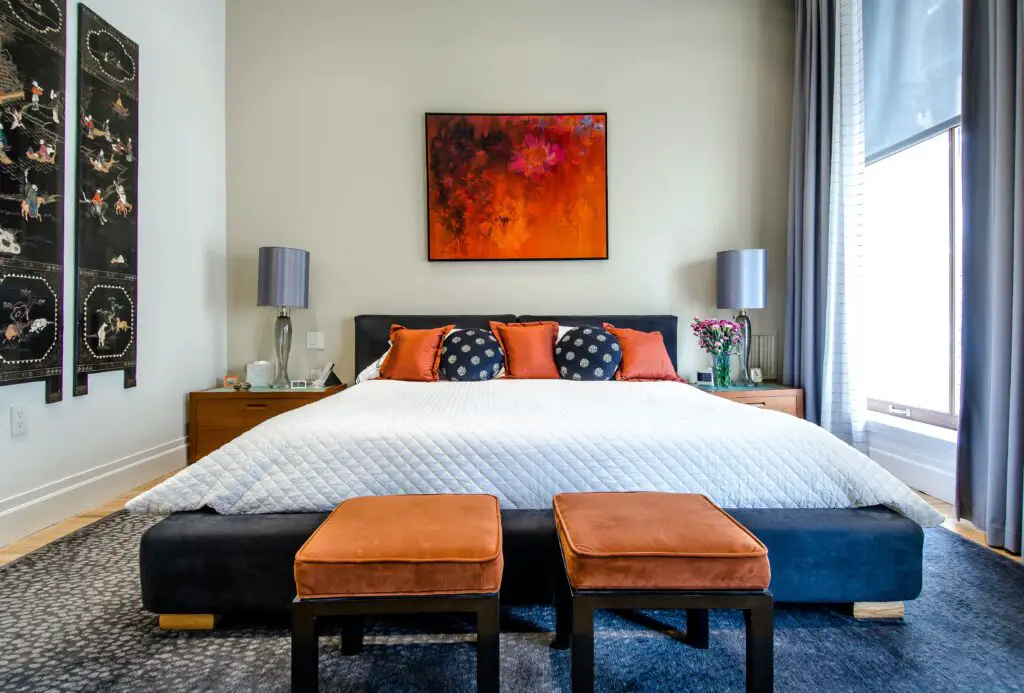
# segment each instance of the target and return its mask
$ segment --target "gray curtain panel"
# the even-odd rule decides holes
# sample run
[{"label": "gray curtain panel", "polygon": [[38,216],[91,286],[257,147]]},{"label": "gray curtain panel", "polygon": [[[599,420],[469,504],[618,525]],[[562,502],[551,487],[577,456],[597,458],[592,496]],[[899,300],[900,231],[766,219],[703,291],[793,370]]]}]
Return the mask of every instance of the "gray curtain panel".
[{"label": "gray curtain panel", "polygon": [[796,4],[796,69],[791,152],[788,239],[786,324],[783,375],[785,383],[805,389],[805,417],[815,423],[821,423],[829,251],[828,238],[836,51],[836,16],[834,0],[799,0]]},{"label": "gray curtain panel", "polygon": [[1016,0],[973,0],[964,3],[963,132],[964,221],[963,262],[963,375],[957,470],[957,513],[983,528],[991,545],[1021,552],[1022,498],[1024,494],[1024,12]]}]

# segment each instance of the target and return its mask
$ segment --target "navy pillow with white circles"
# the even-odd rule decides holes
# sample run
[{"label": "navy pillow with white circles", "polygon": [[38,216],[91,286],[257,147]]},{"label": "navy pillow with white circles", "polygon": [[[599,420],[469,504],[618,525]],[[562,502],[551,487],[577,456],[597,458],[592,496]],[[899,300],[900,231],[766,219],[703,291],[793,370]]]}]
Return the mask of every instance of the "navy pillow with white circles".
[{"label": "navy pillow with white circles", "polygon": [[599,381],[611,379],[621,360],[622,354],[618,338],[602,328],[590,326],[583,326],[572,329],[559,339],[555,348],[555,359],[561,378],[566,379],[586,381]]},{"label": "navy pillow with white circles", "polygon": [[489,330],[475,328],[450,332],[442,345],[439,372],[441,378],[451,381],[479,381],[492,379],[502,370],[504,359],[504,354],[497,340]]}]

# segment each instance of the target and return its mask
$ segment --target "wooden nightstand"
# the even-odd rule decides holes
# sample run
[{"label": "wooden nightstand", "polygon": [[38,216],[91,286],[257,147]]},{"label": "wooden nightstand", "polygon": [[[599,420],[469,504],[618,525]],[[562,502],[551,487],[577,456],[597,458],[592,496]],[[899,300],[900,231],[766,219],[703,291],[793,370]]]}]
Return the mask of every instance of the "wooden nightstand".
[{"label": "wooden nightstand", "polygon": [[244,392],[237,392],[229,388],[218,388],[190,393],[188,407],[189,434],[188,443],[188,459],[189,465],[259,424],[277,415],[314,402],[344,390],[345,384],[323,388],[299,389],[294,390],[254,389]]},{"label": "wooden nightstand", "polygon": [[735,386],[727,390],[715,390],[699,388],[710,394],[748,405],[787,413],[800,418],[804,418],[804,394],[803,389],[784,386],[773,383],[763,383],[755,387],[747,387]]}]

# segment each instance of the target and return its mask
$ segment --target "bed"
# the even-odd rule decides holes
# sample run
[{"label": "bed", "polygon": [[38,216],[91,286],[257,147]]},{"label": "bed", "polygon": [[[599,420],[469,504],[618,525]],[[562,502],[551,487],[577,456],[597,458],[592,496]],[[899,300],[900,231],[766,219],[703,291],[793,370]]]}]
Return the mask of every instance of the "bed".
[{"label": "bed", "polygon": [[[127,504],[134,512],[171,512],[144,535],[140,550],[143,603],[147,609],[164,614],[285,609],[295,592],[291,576],[293,554],[337,502],[354,495],[433,492],[489,492],[502,500],[506,563],[502,599],[513,602],[549,601],[552,580],[559,563],[549,499],[558,491],[657,490],[703,492],[727,508],[768,546],[773,568],[772,590],[779,602],[892,602],[916,598],[921,588],[922,528],[942,519],[915,494],[875,464],[817,428],[781,413],[755,410],[676,383],[589,383],[500,380],[482,383],[404,383],[373,381],[269,421]],[[416,316],[372,315],[355,318],[356,373],[385,352],[390,325],[485,327],[489,320],[526,322],[547,319],[570,325],[611,322],[621,327],[662,331],[671,356],[675,359],[677,319],[673,316]]]}]

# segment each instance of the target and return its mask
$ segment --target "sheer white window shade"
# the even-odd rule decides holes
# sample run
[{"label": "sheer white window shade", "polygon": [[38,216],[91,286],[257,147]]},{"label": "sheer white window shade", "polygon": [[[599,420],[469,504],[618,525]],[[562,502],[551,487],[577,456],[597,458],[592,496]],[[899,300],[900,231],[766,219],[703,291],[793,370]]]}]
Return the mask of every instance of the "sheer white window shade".
[{"label": "sheer white window shade", "polygon": [[869,163],[950,128],[958,123],[961,115],[961,64],[963,0],[863,0],[866,132],[866,154]]},{"label": "sheer white window shade", "polygon": [[962,282],[961,273],[960,135],[958,126],[871,164],[867,169],[866,218],[866,252],[868,271],[867,298],[872,316],[873,332],[869,348],[869,409],[955,429],[959,405]]},{"label": "sheer white window shade", "polygon": [[866,223],[867,234],[868,292],[874,335],[868,343],[871,398],[942,412],[949,408],[949,388],[951,323],[949,311],[951,253],[949,227],[949,137],[945,133],[867,166]]}]

